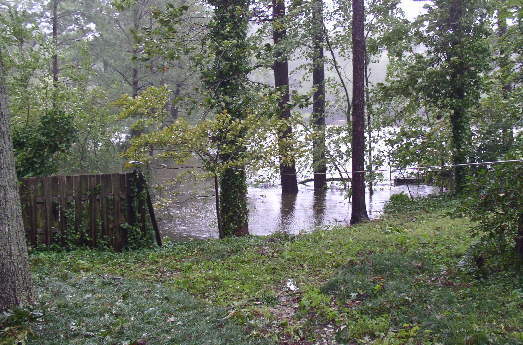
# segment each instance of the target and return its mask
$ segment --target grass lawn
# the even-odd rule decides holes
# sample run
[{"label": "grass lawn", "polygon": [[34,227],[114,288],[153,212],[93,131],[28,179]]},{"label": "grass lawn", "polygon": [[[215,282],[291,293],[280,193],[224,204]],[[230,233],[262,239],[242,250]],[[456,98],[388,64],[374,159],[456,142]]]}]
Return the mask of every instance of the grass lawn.
[{"label": "grass lawn", "polygon": [[474,270],[465,253],[471,241],[468,230],[472,225],[469,220],[453,213],[456,202],[442,198],[431,198],[403,206],[383,219],[348,228],[340,228],[298,236],[278,235],[260,238],[253,237],[168,243],[162,248],[120,253],[86,250],[67,252],[37,252],[30,254],[39,302],[27,323],[7,329],[14,335],[30,329],[28,344],[328,344],[447,344],[451,345],[498,344],[523,344],[523,276],[512,271],[494,273],[487,276]]}]

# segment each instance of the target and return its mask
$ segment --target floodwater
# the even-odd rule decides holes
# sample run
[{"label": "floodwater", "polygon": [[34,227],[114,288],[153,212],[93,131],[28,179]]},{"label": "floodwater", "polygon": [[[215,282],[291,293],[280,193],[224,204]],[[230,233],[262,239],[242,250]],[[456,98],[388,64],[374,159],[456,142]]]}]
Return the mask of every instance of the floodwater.
[{"label": "floodwater", "polygon": [[[280,232],[295,234],[311,231],[319,227],[326,228],[338,225],[349,225],[351,205],[344,189],[338,184],[330,183],[328,189],[321,193],[315,193],[312,183],[299,186],[299,193],[295,195],[282,195],[279,184],[269,184],[262,186],[251,185],[248,190],[249,212],[249,234],[262,236]],[[167,169],[152,169],[152,177],[153,185],[162,186],[163,190],[155,189],[155,207],[162,235],[174,238],[218,238],[213,180],[199,178],[180,167],[172,167]],[[375,186],[372,197],[367,193],[367,211],[371,220],[381,216],[385,204],[393,194],[404,193],[417,197],[438,193],[440,188],[424,185],[392,186],[388,180],[398,176],[391,172],[383,183]],[[373,148],[382,152],[387,144],[382,140]],[[385,128],[382,133],[385,139],[394,128]],[[188,167],[201,165],[197,160],[187,162]],[[311,177],[305,174],[302,178]],[[383,169],[389,169],[386,164]],[[169,162],[162,162],[169,166]]]},{"label": "floodwater", "polygon": [[[249,234],[262,236],[280,232],[295,234],[311,231],[319,227],[326,228],[338,225],[349,225],[351,204],[343,189],[334,185],[322,192],[315,192],[311,185],[299,185],[299,193],[295,195],[282,195],[280,186],[249,187],[248,193],[249,207]],[[177,197],[175,201],[161,207],[158,214],[162,235],[174,238],[218,238],[215,207],[215,200],[211,185],[207,183],[198,185],[198,193],[187,194]],[[425,185],[392,186],[388,183],[376,186],[372,196],[367,193],[367,208],[370,219],[378,218],[382,214],[384,205],[393,194],[404,193],[417,197],[438,193],[439,188]]]}]

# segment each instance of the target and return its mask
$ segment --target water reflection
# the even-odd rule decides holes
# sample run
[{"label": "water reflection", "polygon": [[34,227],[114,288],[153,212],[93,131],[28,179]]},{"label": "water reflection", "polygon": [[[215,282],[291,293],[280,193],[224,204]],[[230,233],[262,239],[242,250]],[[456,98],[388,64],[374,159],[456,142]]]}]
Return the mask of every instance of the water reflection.
[{"label": "water reflection", "polygon": [[326,208],[326,199],[327,189],[314,189],[314,197],[312,210],[313,212],[314,226],[318,226],[323,225]]},{"label": "water reflection", "polygon": [[[249,187],[249,230],[251,235],[267,235],[277,232],[283,232],[294,234],[310,231],[319,226],[325,227],[337,225],[348,225],[350,218],[350,209],[351,205],[344,190],[340,188],[331,188],[316,193],[312,186],[300,186],[298,194],[282,196],[280,186]],[[165,236],[174,237],[217,238],[216,221],[214,202],[214,197],[210,188],[204,196],[176,201],[159,214],[161,229]],[[369,217],[373,220],[381,215],[385,204],[393,194],[404,193],[417,197],[437,193],[439,188],[424,185],[414,186],[390,186],[386,184],[377,186],[372,196],[367,193],[367,206]]]},{"label": "water reflection", "polygon": [[280,228],[284,229],[289,226],[289,221],[295,217],[295,212],[297,196],[299,194],[282,194],[281,198],[281,202],[280,215],[281,213],[280,222]]}]

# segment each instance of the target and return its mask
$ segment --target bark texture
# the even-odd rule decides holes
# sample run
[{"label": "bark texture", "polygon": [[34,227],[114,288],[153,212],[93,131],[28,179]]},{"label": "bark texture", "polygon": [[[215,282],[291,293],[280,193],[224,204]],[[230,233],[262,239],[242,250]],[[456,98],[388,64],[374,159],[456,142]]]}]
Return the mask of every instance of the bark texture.
[{"label": "bark texture", "polygon": [[364,11],[364,0],[353,0],[352,4],[353,16],[352,34],[353,50],[353,100],[352,123],[352,211],[350,223],[355,224],[363,221],[368,220],[365,197],[365,138],[364,127],[365,89],[364,85],[365,73],[365,48],[364,25],[365,16]]},{"label": "bark texture", "polygon": [[519,215],[518,220],[518,232],[516,236],[516,252],[518,256],[521,263],[523,263],[523,213],[522,211]]},{"label": "bark texture", "polygon": [[323,20],[323,0],[313,0],[312,18],[313,44],[313,86],[315,90],[313,97],[313,109],[312,120],[314,131],[313,150],[314,186],[315,189],[322,189],[326,188],[326,171],[327,173],[326,160],[325,129],[325,82],[324,59],[324,39]]},{"label": "bark texture", "polygon": [[[464,9],[462,0],[452,0],[449,7],[449,26],[453,35],[452,48],[455,52],[449,54],[449,60],[451,64],[451,79],[453,103],[451,115],[452,139],[452,160],[454,165],[462,164],[467,162],[467,148],[470,141],[470,126],[469,121],[466,115],[465,94],[465,72],[466,68],[460,47],[463,39],[462,19]],[[456,166],[454,169],[454,180],[455,192],[459,194],[463,191],[466,181],[466,168],[462,166]]]},{"label": "bark texture", "polygon": [[[273,38],[275,49],[275,60],[273,68],[275,83],[275,88],[281,92],[281,96],[279,102],[279,118],[283,120],[289,119],[291,115],[289,89],[289,76],[288,57],[281,45],[284,41],[287,35],[285,25],[283,21],[285,18],[285,4],[284,0],[273,0]],[[287,194],[293,193],[294,194],[298,192],[298,188],[294,158],[289,156],[287,152],[292,148],[292,127],[288,125],[284,125],[279,130],[280,172],[282,193]]]},{"label": "bark texture", "polygon": [[[245,102],[247,76],[250,70],[249,59],[249,47],[246,39],[249,15],[249,0],[216,0],[209,3],[214,6],[214,17],[210,24],[210,40],[209,45],[215,56],[214,67],[206,73],[206,82],[214,97],[216,112],[225,112],[235,119],[241,120],[246,117]],[[219,206],[220,210],[220,223],[222,230],[219,237],[240,236],[248,234],[247,180],[244,167],[239,164],[222,172],[219,180],[220,190]],[[220,162],[239,162],[245,148],[242,142],[242,133],[230,133],[226,126],[217,139],[222,146],[219,150]]]},{"label": "bark texture", "polygon": [[9,130],[9,117],[7,105],[7,94],[5,86],[5,71],[2,59],[2,52],[0,49],[0,312],[15,307],[24,307],[31,303],[33,299],[32,285],[28,265],[28,256],[17,180],[11,138]]},{"label": "bark texture", "polygon": [[367,127],[368,146],[367,150],[368,170],[372,175],[367,177],[368,189],[370,195],[372,196],[374,192],[372,187],[374,187],[373,182],[374,175],[373,174],[373,147],[372,142],[373,138],[372,119],[372,108],[370,103],[369,80],[369,55],[366,49],[365,54],[365,106],[367,118],[366,129]]}]

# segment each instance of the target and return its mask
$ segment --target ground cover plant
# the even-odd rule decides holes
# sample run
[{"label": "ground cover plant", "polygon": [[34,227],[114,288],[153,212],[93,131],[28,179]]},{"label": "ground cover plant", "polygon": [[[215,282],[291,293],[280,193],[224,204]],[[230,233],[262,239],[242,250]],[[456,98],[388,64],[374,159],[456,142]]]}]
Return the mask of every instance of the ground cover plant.
[{"label": "ground cover plant", "polygon": [[288,344],[523,344],[522,276],[515,271],[483,272],[468,257],[471,221],[454,212],[459,201],[438,197],[415,202],[397,196],[387,208],[389,215],[380,220],[349,228],[338,228],[297,236],[248,237],[231,240],[200,240],[168,243],[163,249],[149,249],[120,253],[106,251],[78,250],[67,252],[34,252],[31,258],[39,302],[25,326],[10,327],[11,332],[28,330],[28,344],[251,344],[261,343]]}]

